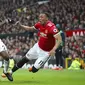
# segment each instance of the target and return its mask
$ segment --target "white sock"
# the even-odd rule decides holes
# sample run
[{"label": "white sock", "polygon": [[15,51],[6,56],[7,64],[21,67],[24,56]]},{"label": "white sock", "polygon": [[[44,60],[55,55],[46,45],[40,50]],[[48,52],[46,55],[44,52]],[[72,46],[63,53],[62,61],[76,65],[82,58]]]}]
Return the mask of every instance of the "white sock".
[{"label": "white sock", "polygon": [[9,61],[4,60],[4,73],[7,73],[9,66]]},{"label": "white sock", "polygon": [[13,73],[11,69],[10,69],[9,73],[12,74]]}]

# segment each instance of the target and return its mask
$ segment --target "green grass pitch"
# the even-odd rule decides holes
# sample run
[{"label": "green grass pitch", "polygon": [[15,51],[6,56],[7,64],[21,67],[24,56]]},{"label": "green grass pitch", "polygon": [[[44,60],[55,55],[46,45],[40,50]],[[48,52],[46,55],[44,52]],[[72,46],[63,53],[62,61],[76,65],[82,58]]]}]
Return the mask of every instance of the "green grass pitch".
[{"label": "green grass pitch", "polygon": [[[27,69],[21,69],[17,71],[13,74],[14,81],[12,82],[8,81],[7,78],[3,78],[0,76],[0,85],[85,85],[85,70],[63,70],[59,71],[48,69],[42,69],[38,71],[40,72],[34,73],[29,72]],[[2,69],[0,67],[0,74],[2,73]]]}]

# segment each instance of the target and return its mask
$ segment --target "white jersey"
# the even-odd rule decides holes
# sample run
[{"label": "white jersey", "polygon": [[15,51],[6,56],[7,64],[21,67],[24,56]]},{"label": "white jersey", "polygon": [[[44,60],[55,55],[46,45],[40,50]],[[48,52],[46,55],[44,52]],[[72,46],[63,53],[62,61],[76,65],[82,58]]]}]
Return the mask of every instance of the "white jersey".
[{"label": "white jersey", "polygon": [[0,52],[5,51],[7,51],[7,47],[6,46],[2,41],[0,38]]}]

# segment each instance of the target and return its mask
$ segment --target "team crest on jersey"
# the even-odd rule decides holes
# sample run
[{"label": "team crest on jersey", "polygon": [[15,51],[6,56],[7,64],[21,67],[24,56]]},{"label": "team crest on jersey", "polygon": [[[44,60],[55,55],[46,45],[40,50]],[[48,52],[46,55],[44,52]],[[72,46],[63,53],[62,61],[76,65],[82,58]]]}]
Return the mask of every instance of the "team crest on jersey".
[{"label": "team crest on jersey", "polygon": [[55,32],[56,34],[57,30],[56,28],[52,30],[54,31],[52,32]]},{"label": "team crest on jersey", "polygon": [[45,33],[48,33],[48,30],[45,30]]}]

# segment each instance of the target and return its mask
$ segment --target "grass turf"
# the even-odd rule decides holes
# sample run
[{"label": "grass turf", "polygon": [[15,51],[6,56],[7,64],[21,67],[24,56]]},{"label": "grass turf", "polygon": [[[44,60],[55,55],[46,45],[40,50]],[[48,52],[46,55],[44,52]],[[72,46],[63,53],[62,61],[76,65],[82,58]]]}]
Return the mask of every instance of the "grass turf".
[{"label": "grass turf", "polygon": [[[34,73],[29,72],[27,69],[21,69],[17,71],[13,74],[14,81],[12,82],[8,81],[7,78],[3,78],[0,76],[0,85],[85,85],[85,70],[63,70],[59,71],[48,69],[42,69],[38,71],[40,72]],[[2,69],[0,67],[0,74],[2,73]]]}]

